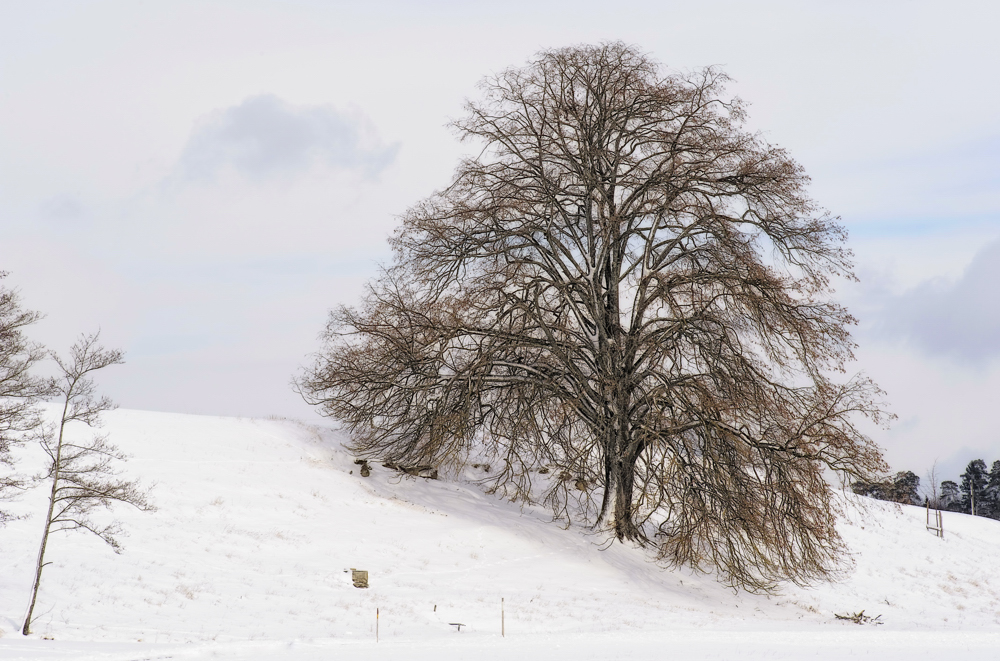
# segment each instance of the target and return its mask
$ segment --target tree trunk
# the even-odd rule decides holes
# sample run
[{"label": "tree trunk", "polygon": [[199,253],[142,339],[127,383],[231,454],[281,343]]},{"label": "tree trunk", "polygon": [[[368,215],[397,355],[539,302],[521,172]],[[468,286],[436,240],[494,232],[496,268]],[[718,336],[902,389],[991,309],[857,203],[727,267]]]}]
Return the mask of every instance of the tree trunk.
[{"label": "tree trunk", "polygon": [[52,485],[49,505],[38,555],[30,602],[24,620],[21,633],[26,636],[30,634],[30,626],[40,584],[41,573],[44,566],[44,556],[51,525],[57,493],[61,463],[61,454],[64,430],[69,402],[68,397],[62,415],[52,473]]},{"label": "tree trunk", "polygon": [[645,537],[635,522],[635,511],[633,499],[636,465],[642,448],[631,441],[627,421],[619,420],[612,426],[611,437],[605,446],[605,486],[599,522],[607,522],[610,518],[615,537],[621,541],[627,540],[641,542],[645,542]]},{"label": "tree trunk", "polygon": [[52,509],[52,505],[50,504],[49,516],[47,517],[42,539],[37,560],[36,569],[31,593],[31,597],[22,628],[22,635],[26,636],[30,634],[30,626],[40,584],[40,579],[44,563],[44,555],[47,543],[49,532]]},{"label": "tree trunk", "polygon": [[615,459],[617,478],[614,485],[614,526],[615,536],[621,541],[627,540],[641,542],[646,539],[635,522],[633,497],[636,456],[629,453]]}]

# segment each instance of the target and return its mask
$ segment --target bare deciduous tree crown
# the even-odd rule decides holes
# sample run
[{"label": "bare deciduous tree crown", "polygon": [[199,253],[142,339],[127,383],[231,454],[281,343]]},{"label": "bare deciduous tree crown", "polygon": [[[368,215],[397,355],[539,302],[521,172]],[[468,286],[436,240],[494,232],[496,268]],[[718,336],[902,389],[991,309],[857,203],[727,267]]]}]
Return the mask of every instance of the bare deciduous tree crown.
[{"label": "bare deciduous tree crown", "polygon": [[744,105],[724,96],[725,75],[712,68],[689,75],[670,73],[633,47],[615,43],[542,52],[534,62],[483,81],[483,96],[455,126],[463,138],[485,145],[479,157],[462,161],[450,186],[407,211],[392,241],[396,262],[371,284],[363,306],[334,311],[317,361],[297,383],[305,398],[348,426],[359,452],[404,464],[456,465],[484,453],[501,469],[487,478],[490,486],[512,498],[546,501],[560,517],[582,517],[618,537],[652,547],[664,562],[717,569],[733,586],[767,590],[777,580],[807,581],[830,571],[839,551],[825,471],[858,478],[885,471],[879,450],[856,426],[857,415],[883,422],[878,388],[867,379],[833,380],[852,358],[851,315],[831,300],[831,276],[853,277],[843,228],[806,195],[807,176],[786,152],[743,130]]},{"label": "bare deciduous tree crown", "polygon": [[[40,397],[47,393],[50,384],[32,374],[32,367],[46,355],[43,347],[30,341],[25,334],[25,328],[42,318],[40,314],[23,308],[16,292],[0,286],[0,501],[16,495],[25,489],[28,483],[24,477],[15,472],[12,448],[24,442],[27,435],[41,424],[41,419],[36,405]],[[0,509],[0,524],[12,518],[9,512]],[[0,280],[7,274],[0,271]]]}]

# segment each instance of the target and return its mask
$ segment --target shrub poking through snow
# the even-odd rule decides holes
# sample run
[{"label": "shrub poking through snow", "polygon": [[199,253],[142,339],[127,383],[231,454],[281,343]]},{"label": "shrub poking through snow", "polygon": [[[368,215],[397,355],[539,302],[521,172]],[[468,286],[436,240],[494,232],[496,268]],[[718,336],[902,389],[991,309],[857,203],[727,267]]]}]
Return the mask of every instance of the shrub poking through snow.
[{"label": "shrub poking through snow", "polygon": [[847,620],[859,625],[864,624],[880,625],[884,623],[881,620],[881,614],[873,618],[865,614],[863,609],[862,611],[852,614],[835,614],[835,617],[839,620]]}]

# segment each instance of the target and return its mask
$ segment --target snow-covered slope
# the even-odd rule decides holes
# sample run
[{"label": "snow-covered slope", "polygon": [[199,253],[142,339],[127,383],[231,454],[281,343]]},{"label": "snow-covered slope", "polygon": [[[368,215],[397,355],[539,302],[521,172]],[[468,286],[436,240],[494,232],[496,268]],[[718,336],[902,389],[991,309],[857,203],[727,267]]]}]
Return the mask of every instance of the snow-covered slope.
[{"label": "snow-covered slope", "polygon": [[[923,509],[866,501],[863,507],[849,504],[840,529],[852,552],[854,567],[843,580],[803,589],[788,585],[778,597],[733,594],[709,576],[659,569],[638,550],[550,522],[543,509],[522,508],[481,492],[469,482],[403,477],[376,464],[365,479],[335,432],[288,421],[235,419],[119,410],[105,417],[110,440],[132,455],[126,472],[153,484],[157,512],[116,511],[130,533],[119,557],[92,535],[64,534],[51,539],[32,639],[17,634],[29,589],[45,494],[38,488],[16,504],[20,511],[40,514],[0,529],[0,658],[330,658],[331,653],[360,658],[470,658],[549,658],[557,645],[567,659],[604,658],[625,646],[637,655],[683,651],[687,658],[849,658],[853,653],[876,652],[883,658],[933,658],[944,649],[988,650],[1000,644],[1000,579],[995,569],[1000,543],[1000,522],[946,513],[944,540],[925,531]],[[835,612],[881,615],[882,626],[860,626],[834,619]],[[353,588],[350,568],[369,571],[370,589]],[[30,468],[39,455],[25,450],[24,466]],[[501,599],[506,637],[501,638]],[[375,643],[376,608],[380,641]]]}]

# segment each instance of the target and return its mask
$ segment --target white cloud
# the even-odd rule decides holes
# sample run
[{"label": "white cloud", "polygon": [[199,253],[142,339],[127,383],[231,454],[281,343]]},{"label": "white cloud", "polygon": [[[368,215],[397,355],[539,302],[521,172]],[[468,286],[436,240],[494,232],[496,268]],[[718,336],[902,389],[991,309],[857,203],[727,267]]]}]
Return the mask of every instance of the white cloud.
[{"label": "white cloud", "polygon": [[961,361],[974,363],[1000,356],[1000,239],[989,244],[977,253],[961,277],[953,281],[938,279],[927,281],[899,295],[886,297],[875,328],[884,335],[905,339],[926,354],[951,357]]},{"label": "white cloud", "polygon": [[193,131],[181,155],[180,164],[183,174],[191,179],[211,179],[222,170],[230,168],[248,177],[257,178],[303,170],[318,162],[370,176],[376,175],[393,161],[398,151],[399,144],[384,145],[370,124],[362,115],[343,113],[329,106],[293,106],[272,95],[260,95],[248,98],[240,104],[212,114]]}]

